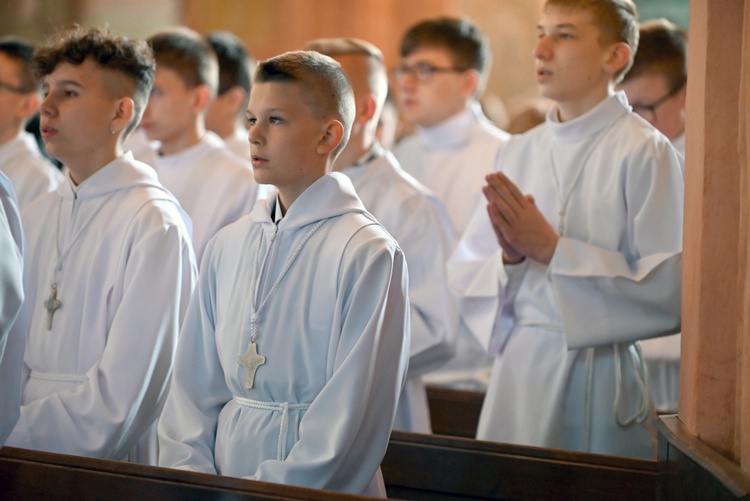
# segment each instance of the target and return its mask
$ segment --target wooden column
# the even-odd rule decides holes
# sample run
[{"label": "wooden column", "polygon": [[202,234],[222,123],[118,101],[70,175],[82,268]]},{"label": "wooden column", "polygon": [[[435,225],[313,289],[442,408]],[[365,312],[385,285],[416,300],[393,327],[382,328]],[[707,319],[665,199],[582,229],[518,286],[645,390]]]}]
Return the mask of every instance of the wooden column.
[{"label": "wooden column", "polygon": [[[742,439],[746,451],[750,421],[747,399],[750,388],[743,358],[747,361],[747,345],[750,317],[745,314],[750,304],[750,282],[747,277],[750,201],[744,161],[740,161],[739,135],[741,114],[738,101],[747,84],[741,85],[741,64],[750,54],[743,52],[743,24],[749,0],[690,0],[689,78],[688,89],[683,292],[683,327],[681,383],[679,417],[691,433],[727,457],[739,463]],[[748,471],[750,460],[743,467]]]},{"label": "wooden column", "polygon": [[740,54],[741,68],[739,106],[740,111],[738,145],[742,180],[740,200],[741,206],[741,216],[740,237],[741,249],[740,258],[741,264],[739,276],[741,277],[743,286],[743,299],[740,305],[740,327],[737,348],[739,354],[737,396],[738,407],[736,415],[740,465],[746,473],[750,473],[750,400],[750,2],[745,0],[742,49]]}]

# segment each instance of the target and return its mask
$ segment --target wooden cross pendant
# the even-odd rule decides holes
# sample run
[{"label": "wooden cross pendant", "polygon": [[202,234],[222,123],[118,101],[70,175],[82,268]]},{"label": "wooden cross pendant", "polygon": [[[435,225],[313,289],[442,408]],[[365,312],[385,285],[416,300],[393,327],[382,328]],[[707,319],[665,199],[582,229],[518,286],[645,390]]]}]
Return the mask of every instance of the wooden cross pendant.
[{"label": "wooden cross pendant", "polygon": [[266,364],[266,357],[258,354],[257,350],[257,346],[255,342],[250,342],[246,352],[238,357],[237,360],[238,364],[242,366],[245,370],[245,387],[249,389],[253,388],[255,374],[260,365]]},{"label": "wooden cross pendant", "polygon": [[57,298],[57,288],[53,285],[51,288],[51,294],[49,298],[45,301],[44,305],[47,311],[48,315],[48,330],[51,330],[54,314],[61,306],[61,302]]}]

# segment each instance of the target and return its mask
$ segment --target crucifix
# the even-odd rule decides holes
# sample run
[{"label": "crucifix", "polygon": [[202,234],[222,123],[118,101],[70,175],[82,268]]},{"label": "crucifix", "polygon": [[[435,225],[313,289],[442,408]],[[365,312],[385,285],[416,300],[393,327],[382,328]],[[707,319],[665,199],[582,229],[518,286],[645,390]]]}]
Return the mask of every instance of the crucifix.
[{"label": "crucifix", "polygon": [[243,355],[238,356],[237,361],[245,370],[245,387],[249,389],[253,388],[255,374],[260,365],[266,364],[266,357],[258,354],[256,343],[251,341],[248,346],[247,350]]},{"label": "crucifix", "polygon": [[45,301],[44,305],[47,311],[48,315],[48,330],[51,330],[54,314],[61,306],[61,302],[57,298],[57,289],[54,284],[51,288],[51,293],[49,298]]}]

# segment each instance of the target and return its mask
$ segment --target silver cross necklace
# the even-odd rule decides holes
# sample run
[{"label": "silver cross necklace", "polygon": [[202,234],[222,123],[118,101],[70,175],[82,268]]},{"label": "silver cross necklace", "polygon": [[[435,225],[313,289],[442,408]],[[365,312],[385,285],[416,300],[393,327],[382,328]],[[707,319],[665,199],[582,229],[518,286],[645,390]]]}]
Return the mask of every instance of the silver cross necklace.
[{"label": "silver cross necklace", "polygon": [[239,356],[237,361],[245,370],[245,387],[249,389],[253,388],[255,374],[259,366],[266,364],[266,357],[258,354],[256,341],[259,333],[260,314],[270,298],[277,290],[281,282],[307,242],[327,219],[323,219],[316,224],[305,236],[287,260],[275,282],[257,307],[255,292],[259,285],[259,262],[264,235],[262,231],[257,246],[251,277],[250,304],[250,342],[245,353]]}]

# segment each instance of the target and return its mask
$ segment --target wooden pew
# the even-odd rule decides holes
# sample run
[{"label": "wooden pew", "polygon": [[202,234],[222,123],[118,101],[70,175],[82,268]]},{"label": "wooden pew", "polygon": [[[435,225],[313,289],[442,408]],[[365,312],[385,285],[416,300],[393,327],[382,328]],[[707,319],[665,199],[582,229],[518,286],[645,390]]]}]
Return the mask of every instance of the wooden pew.
[{"label": "wooden pew", "polygon": [[483,500],[560,500],[613,501],[656,500],[657,478],[657,461],[651,461],[495,443],[460,438],[393,432],[382,467],[389,497],[417,500],[426,499],[438,501],[466,499]]},{"label": "wooden pew", "polygon": [[0,500],[61,500],[82,501],[106,499],[112,501],[129,500],[190,501],[291,500],[341,501],[371,499],[365,497],[247,480],[140,465],[4,447],[0,451]]},{"label": "wooden pew", "polygon": [[688,499],[721,501],[750,500],[750,475],[741,470],[739,466],[715,451],[697,438],[689,434],[677,416],[657,418],[656,423],[659,438],[658,459],[660,473],[658,487],[659,499],[671,500],[676,499]]},{"label": "wooden pew", "polygon": [[433,433],[439,435],[444,435],[468,438],[475,438],[479,416],[484,399],[484,392],[449,389],[433,386],[426,387]]}]

